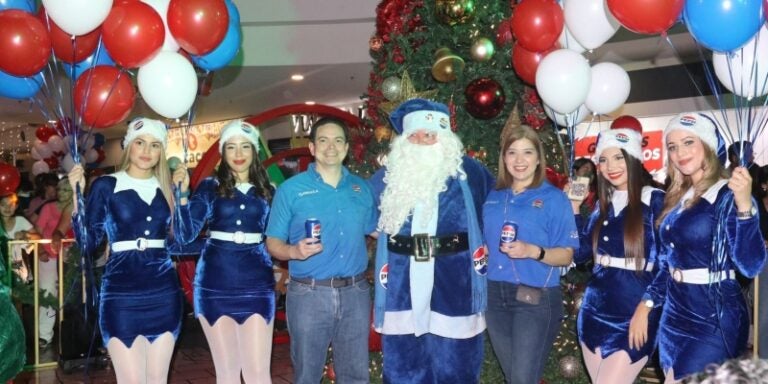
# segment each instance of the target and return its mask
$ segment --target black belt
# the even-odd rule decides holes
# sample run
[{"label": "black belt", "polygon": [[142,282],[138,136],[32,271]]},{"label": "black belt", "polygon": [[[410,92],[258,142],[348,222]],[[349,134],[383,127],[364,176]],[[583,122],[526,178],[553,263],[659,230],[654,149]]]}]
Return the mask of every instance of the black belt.
[{"label": "black belt", "polygon": [[350,277],[336,277],[328,279],[324,279],[302,278],[290,276],[290,281],[313,286],[323,286],[335,288],[340,288],[352,285],[356,283],[365,279],[365,274],[363,273],[358,274],[358,275]]},{"label": "black belt", "polygon": [[419,234],[412,236],[404,236],[398,235],[392,236],[388,242],[388,250],[395,253],[414,256],[416,261],[428,261],[430,257],[445,255],[469,250],[468,237],[467,233],[460,233],[451,235],[435,237],[424,234]]}]

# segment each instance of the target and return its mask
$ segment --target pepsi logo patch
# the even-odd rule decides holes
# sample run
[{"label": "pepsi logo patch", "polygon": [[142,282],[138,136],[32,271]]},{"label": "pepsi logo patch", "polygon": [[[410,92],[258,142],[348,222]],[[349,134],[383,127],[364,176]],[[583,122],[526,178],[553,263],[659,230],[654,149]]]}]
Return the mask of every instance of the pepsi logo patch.
[{"label": "pepsi logo patch", "polygon": [[380,285],[385,289],[387,289],[388,275],[388,264],[384,264],[380,270],[378,274],[378,280]]},{"label": "pepsi logo patch", "polygon": [[361,186],[356,184],[353,184],[351,187],[352,191],[357,193],[361,192]]},{"label": "pepsi logo patch", "polygon": [[440,128],[443,129],[447,129],[449,126],[449,119],[445,118],[440,118],[439,123]]},{"label": "pepsi logo patch", "polygon": [[142,128],[144,124],[142,120],[140,120],[136,122],[133,127],[135,129],[133,130],[138,130]]},{"label": "pepsi logo patch", "polygon": [[682,125],[687,126],[692,126],[696,124],[697,120],[695,116],[687,115],[680,117],[679,123]]},{"label": "pepsi logo patch", "polygon": [[251,134],[252,131],[250,127],[245,125],[241,125],[241,130],[245,133],[247,134]]},{"label": "pepsi logo patch", "polygon": [[617,141],[621,142],[622,143],[628,143],[630,139],[629,138],[626,134],[622,133],[618,133],[615,137]]},{"label": "pepsi logo patch", "polygon": [[432,121],[434,118],[435,117],[431,114],[426,114],[428,115],[424,115],[426,116],[424,117],[426,121]]},{"label": "pepsi logo patch", "polygon": [[487,250],[483,245],[473,252],[473,266],[476,273],[483,276],[487,274],[488,266],[488,254]]},{"label": "pepsi logo patch", "polygon": [[536,199],[532,202],[532,206],[535,208],[543,208],[543,204],[544,204],[542,199]]}]

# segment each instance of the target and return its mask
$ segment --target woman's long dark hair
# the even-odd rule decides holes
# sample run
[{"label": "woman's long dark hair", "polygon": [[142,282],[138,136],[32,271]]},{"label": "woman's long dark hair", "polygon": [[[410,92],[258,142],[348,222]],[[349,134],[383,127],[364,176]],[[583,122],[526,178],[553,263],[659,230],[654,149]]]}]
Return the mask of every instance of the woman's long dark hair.
[{"label": "woman's long dark hair", "polygon": [[[645,267],[645,245],[644,222],[642,208],[642,189],[647,184],[643,175],[643,166],[639,159],[629,156],[625,149],[620,150],[625,159],[627,171],[627,182],[628,200],[624,222],[623,238],[625,258],[634,260],[636,271],[641,272]],[[597,190],[599,202],[599,217],[592,232],[592,243],[593,253],[597,255],[599,235],[608,212],[615,187],[603,177],[600,171],[596,172],[597,180]]]},{"label": "woman's long dark hair", "polygon": [[[271,203],[272,193],[272,187],[270,183],[266,172],[260,160],[256,148],[256,144],[252,144],[251,148],[253,160],[248,170],[248,181],[255,186],[257,195],[264,198],[269,203]],[[229,198],[233,198],[236,181],[234,173],[229,166],[226,160],[226,152],[221,154],[221,161],[217,171],[216,176],[219,182],[218,191],[219,196]]]}]

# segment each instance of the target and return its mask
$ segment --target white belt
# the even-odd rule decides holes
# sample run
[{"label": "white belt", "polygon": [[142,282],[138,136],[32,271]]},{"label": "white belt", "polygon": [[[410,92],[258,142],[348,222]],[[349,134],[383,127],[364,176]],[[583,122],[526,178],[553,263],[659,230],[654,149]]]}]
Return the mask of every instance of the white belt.
[{"label": "white belt", "polygon": [[125,251],[136,250],[143,251],[148,248],[165,248],[165,239],[153,239],[139,238],[135,240],[121,241],[115,242],[111,244],[111,250],[114,252],[120,252]]},{"label": "white belt", "polygon": [[721,281],[729,279],[735,279],[735,271],[733,270],[714,272],[710,272],[709,268],[704,268],[683,270],[670,267],[670,272],[673,280],[678,283],[697,284],[705,284],[721,282]]},{"label": "white belt", "polygon": [[209,237],[213,239],[233,242],[237,244],[255,244],[263,242],[263,237],[262,233],[247,233],[240,231],[234,232],[234,233],[218,231],[210,231]]},{"label": "white belt", "polygon": [[[636,270],[634,260],[623,258],[613,257],[609,255],[598,255],[594,260],[595,264],[598,264],[604,267],[609,267],[627,270]],[[654,267],[654,263],[648,262],[643,270],[647,271],[651,271]]]}]

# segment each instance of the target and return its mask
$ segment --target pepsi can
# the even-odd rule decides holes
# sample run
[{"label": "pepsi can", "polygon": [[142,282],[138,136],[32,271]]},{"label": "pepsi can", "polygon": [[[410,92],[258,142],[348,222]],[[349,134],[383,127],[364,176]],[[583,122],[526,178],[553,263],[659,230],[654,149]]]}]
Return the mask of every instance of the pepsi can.
[{"label": "pepsi can", "polygon": [[315,243],[319,243],[321,238],[321,224],[319,220],[315,218],[310,218],[305,221],[305,232],[306,238],[316,239]]},{"label": "pepsi can", "polygon": [[505,221],[502,226],[501,233],[500,242],[500,246],[511,243],[517,240],[518,225],[516,223],[509,221]]}]

